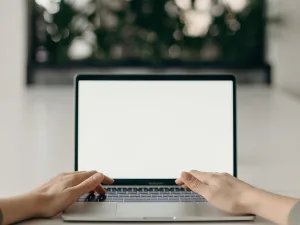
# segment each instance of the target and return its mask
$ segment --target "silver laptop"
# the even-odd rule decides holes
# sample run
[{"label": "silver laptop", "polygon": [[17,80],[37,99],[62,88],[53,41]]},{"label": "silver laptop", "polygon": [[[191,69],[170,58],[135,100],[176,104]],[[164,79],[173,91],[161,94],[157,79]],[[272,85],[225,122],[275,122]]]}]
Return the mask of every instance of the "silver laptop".
[{"label": "silver laptop", "polygon": [[78,75],[75,81],[76,95],[75,120],[75,170],[98,170],[113,178],[116,182],[111,186],[106,186],[107,195],[87,194],[83,196],[63,213],[63,219],[67,221],[223,221],[252,220],[255,216],[234,216],[218,210],[212,206],[201,196],[177,186],[174,181],[182,172],[194,169],[202,171],[219,172],[226,172],[236,176],[236,114],[235,81],[234,77],[229,75],[213,76],[209,75]]}]

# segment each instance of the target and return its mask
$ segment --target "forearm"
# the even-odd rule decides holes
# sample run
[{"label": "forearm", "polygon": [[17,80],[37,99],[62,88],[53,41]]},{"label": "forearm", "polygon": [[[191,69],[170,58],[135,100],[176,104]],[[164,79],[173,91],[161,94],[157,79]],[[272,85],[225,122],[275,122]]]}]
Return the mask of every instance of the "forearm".
[{"label": "forearm", "polygon": [[35,204],[35,199],[33,198],[29,195],[21,195],[23,196],[19,196],[5,199],[0,199],[0,209],[2,212],[3,219],[2,224],[0,221],[0,225],[6,225],[9,224],[13,223],[37,216],[36,212],[37,208]]},{"label": "forearm", "polygon": [[248,197],[249,201],[248,205],[250,214],[251,213],[260,216],[273,222],[277,224],[284,225],[288,225],[288,220],[290,212],[293,207],[299,200],[294,198],[286,197],[270,193],[257,189],[255,189]]}]

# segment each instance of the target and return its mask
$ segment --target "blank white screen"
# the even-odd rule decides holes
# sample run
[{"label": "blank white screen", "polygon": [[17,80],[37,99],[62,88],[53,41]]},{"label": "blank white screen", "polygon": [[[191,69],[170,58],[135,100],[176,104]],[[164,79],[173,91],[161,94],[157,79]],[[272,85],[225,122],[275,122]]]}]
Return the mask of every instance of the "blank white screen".
[{"label": "blank white screen", "polygon": [[145,179],[162,178],[177,178],[181,172],[193,169],[212,172],[226,172],[233,175],[233,81],[79,81],[78,114],[78,170],[98,170],[114,178],[141,178]]}]

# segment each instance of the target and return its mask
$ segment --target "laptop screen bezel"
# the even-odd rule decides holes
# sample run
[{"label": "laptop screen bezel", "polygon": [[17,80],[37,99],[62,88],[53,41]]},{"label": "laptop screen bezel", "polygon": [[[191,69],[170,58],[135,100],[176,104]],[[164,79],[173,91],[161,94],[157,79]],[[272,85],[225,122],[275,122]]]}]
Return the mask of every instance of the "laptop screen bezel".
[{"label": "laptop screen bezel", "polygon": [[[78,171],[78,110],[79,100],[78,102],[79,92],[79,81],[96,81],[100,80],[105,81],[129,81],[127,80],[136,81],[232,81],[233,93],[233,176],[237,177],[237,142],[236,103],[236,78],[232,75],[188,75],[138,75],[107,75],[103,74],[99,75],[87,74],[79,74],[74,78],[75,86],[75,171]],[[115,179],[114,185],[174,185],[174,179],[127,179]]]}]

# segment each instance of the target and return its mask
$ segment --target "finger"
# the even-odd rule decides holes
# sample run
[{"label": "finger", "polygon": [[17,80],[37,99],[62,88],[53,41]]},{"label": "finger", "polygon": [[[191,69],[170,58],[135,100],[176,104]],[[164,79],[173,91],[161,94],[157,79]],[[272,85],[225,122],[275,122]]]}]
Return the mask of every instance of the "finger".
[{"label": "finger", "polygon": [[189,189],[187,185],[183,184],[185,185],[182,185],[182,189],[183,187],[186,191],[187,190]]},{"label": "finger", "polygon": [[75,174],[84,173],[88,171],[74,171],[72,172],[62,173],[63,177],[64,176]]},{"label": "finger", "polygon": [[185,183],[180,179],[182,178],[177,178],[175,181],[176,184],[181,186],[182,185]]},{"label": "finger", "polygon": [[[75,185],[79,184],[88,178],[97,173],[99,172],[96,171],[87,171],[89,172],[78,173],[71,175],[74,176],[73,179],[73,185]],[[104,175],[103,174],[103,179],[102,183],[107,184],[111,184],[115,181],[114,180]]]},{"label": "finger", "polygon": [[175,181],[176,184],[180,186],[184,189],[187,190],[188,188],[188,186],[184,184],[184,183],[181,178],[177,178]]},{"label": "finger", "polygon": [[71,174],[75,174],[86,173],[88,171],[75,171],[73,172],[69,173]]},{"label": "finger", "polygon": [[192,169],[189,173],[191,174],[203,183],[208,184],[210,184],[212,180],[213,176],[213,173],[204,172],[193,170]]},{"label": "finger", "polygon": [[76,194],[76,196],[80,196],[84,194],[88,193],[93,190],[96,189],[103,180],[104,179],[104,175],[101,173],[95,173],[95,174],[91,176],[79,184],[73,187],[68,188],[69,190],[70,191]]},{"label": "finger", "polygon": [[114,183],[114,180],[112,178],[108,177],[105,175],[104,174],[104,178],[102,182],[103,184],[110,185]]},{"label": "finger", "polygon": [[176,184],[180,186],[184,189],[186,190],[189,189],[187,185],[185,185],[183,181],[179,178],[175,181]]},{"label": "finger", "polygon": [[101,185],[98,185],[95,189],[95,191],[99,194],[105,194],[106,192],[105,188]]},{"label": "finger", "polygon": [[[70,174],[66,177],[68,177],[68,179],[65,179],[69,181],[68,184],[70,186],[75,186],[81,183],[85,180],[92,176],[93,175],[97,173],[97,171],[87,171],[89,172],[75,173]],[[91,191],[93,191],[92,189]]]},{"label": "finger", "polygon": [[206,185],[203,183],[198,179],[190,173],[184,172],[181,174],[181,178],[183,182],[184,182],[186,186],[194,192],[198,193],[200,195],[205,196],[208,190],[208,185]]}]

